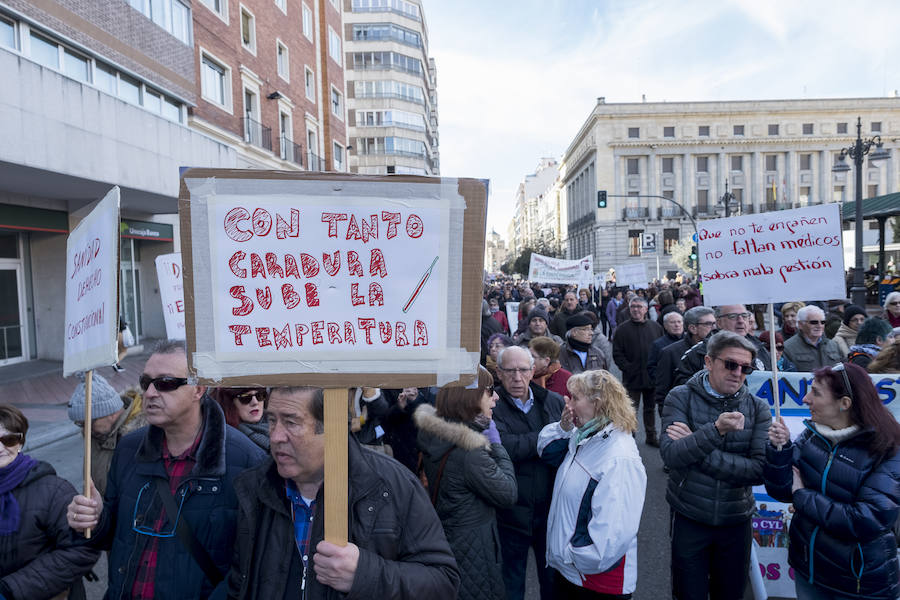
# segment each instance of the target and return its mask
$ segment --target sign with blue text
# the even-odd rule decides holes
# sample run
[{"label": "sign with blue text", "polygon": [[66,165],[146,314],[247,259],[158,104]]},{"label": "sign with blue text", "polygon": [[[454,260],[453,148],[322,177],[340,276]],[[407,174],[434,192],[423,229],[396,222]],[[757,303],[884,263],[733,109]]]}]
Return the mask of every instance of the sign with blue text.
[{"label": "sign with blue text", "polygon": [[703,221],[698,232],[698,247],[705,304],[711,305],[743,303],[766,304],[796,299],[799,290],[804,298],[826,300],[846,297],[839,204],[826,204],[798,209]]}]

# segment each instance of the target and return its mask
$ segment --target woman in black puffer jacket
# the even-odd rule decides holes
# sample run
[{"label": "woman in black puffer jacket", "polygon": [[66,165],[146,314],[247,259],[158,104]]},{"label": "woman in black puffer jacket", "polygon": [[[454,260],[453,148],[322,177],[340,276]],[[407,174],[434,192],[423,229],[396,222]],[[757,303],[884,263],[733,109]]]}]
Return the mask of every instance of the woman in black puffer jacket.
[{"label": "woman in black puffer jacket", "polygon": [[429,487],[429,492],[460,570],[460,585],[458,595],[459,600],[501,600],[506,597],[502,574],[502,561],[494,507],[507,507],[515,504],[518,494],[515,471],[492,420],[492,409],[496,401],[492,377],[486,369],[479,367],[477,383],[470,388],[446,387],[439,390],[434,408],[425,403],[416,410],[414,419],[419,429],[418,444],[423,454],[423,464]]},{"label": "woman in black puffer jacket", "polygon": [[58,477],[51,466],[22,453],[29,422],[18,409],[10,405],[0,404],[0,597],[9,600],[39,600],[59,597],[84,598],[83,576],[89,572],[99,558],[100,552],[77,543],[67,521],[66,515],[67,507],[76,492],[70,483]]},{"label": "woman in black puffer jacket", "polygon": [[870,378],[862,368],[849,362],[816,370],[813,384],[803,401],[810,407],[811,419],[804,422],[806,429],[793,443],[783,421],[775,421],[770,428],[764,477],[767,491],[776,500],[793,503],[795,512],[790,525],[789,563],[794,568],[797,598],[849,598],[896,599],[900,593],[900,566],[897,555],[897,545],[892,529],[900,511],[900,426],[881,402]]}]

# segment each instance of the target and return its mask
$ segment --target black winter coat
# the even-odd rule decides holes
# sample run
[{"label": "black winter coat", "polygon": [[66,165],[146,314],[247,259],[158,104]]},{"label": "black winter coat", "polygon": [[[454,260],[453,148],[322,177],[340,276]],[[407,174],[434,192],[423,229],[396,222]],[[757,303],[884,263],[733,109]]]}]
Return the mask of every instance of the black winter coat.
[{"label": "black winter coat", "polygon": [[10,600],[39,600],[52,597],[71,589],[71,597],[84,594],[82,576],[88,573],[99,558],[100,552],[80,545],[74,538],[66,517],[67,507],[76,493],[74,487],[67,481],[58,477],[51,465],[39,461],[13,493],[20,509],[20,526],[17,533],[0,537],[0,594]]},{"label": "black winter coat", "polygon": [[[872,432],[862,430],[843,442],[833,443],[818,432],[814,423],[806,420],[806,431],[779,452],[769,443],[766,448],[767,462],[764,473],[767,492],[778,501],[793,503],[795,513],[790,524],[789,562],[798,576],[837,594],[861,598],[894,599],[900,595],[900,567],[897,556],[897,544],[891,528],[900,513],[900,451],[886,458],[873,456],[867,448]],[[799,468],[805,488],[792,493],[792,465]]]},{"label": "black winter coat", "polygon": [[681,340],[665,347],[661,352],[655,370],[654,384],[655,388],[655,394],[654,398],[657,405],[661,411],[667,395],[675,385],[674,381],[678,365],[682,357],[692,346],[690,334],[687,332]]},{"label": "black winter coat", "polygon": [[[660,450],[664,464],[670,469],[666,498],[673,510],[692,520],[712,526],[737,524],[750,518],[756,508],[751,486],[761,484],[768,428],[771,422],[769,407],[765,402],[752,396],[744,384],[732,397],[716,398],[705,390],[703,381],[708,375],[705,370],[692,377],[686,385],[676,387],[669,394],[664,405]],[[744,429],[720,435],[713,424],[722,412],[738,411],[744,414]],[[678,440],[672,440],[665,431],[674,422],[686,423],[694,434]]]},{"label": "black winter coat", "polygon": [[649,353],[653,342],[664,334],[663,328],[657,322],[646,320],[639,323],[632,320],[628,320],[617,327],[613,343],[613,359],[622,372],[622,381],[625,388],[629,390],[640,390],[652,388],[653,384],[648,373],[648,363]]},{"label": "black winter coat", "polygon": [[534,396],[534,406],[530,409],[540,415],[540,424],[535,430],[529,426],[528,417],[514,404],[506,389],[497,388],[499,399],[493,411],[493,418],[501,437],[502,443],[514,465],[518,490],[518,499],[514,507],[498,510],[498,525],[512,529],[524,535],[532,536],[535,523],[546,523],[552,496],[552,491],[557,469],[542,461],[537,452],[537,442],[540,431],[546,424],[559,421],[564,405],[563,396],[538,386],[532,382],[529,386]]},{"label": "black winter coat", "polygon": [[[502,574],[502,562],[495,508],[512,506],[518,498],[514,467],[506,451],[501,444],[490,444],[483,434],[462,423],[448,421],[436,415],[435,407],[424,405],[416,410],[415,421],[419,429],[418,442],[424,457],[423,464],[430,486],[437,482],[437,497],[435,507],[460,570],[460,588],[457,598],[464,600],[501,600],[506,597]],[[437,476],[441,463],[446,455],[446,463],[439,482]]]},{"label": "black winter coat", "polygon": [[351,437],[348,442],[349,541],[360,548],[357,570],[350,593],[343,594],[318,582],[315,576],[314,549],[324,537],[324,511],[323,486],[318,491],[310,539],[310,572],[306,577],[306,594],[299,596],[300,581],[289,581],[292,560],[299,560],[289,502],[285,493],[285,484],[271,458],[237,477],[234,484],[239,506],[234,559],[227,580],[229,598],[275,600],[290,597],[305,600],[355,600],[389,598],[404,600],[435,600],[455,597],[459,581],[457,566],[438,519],[421,484],[408,469],[386,455],[364,448]]}]

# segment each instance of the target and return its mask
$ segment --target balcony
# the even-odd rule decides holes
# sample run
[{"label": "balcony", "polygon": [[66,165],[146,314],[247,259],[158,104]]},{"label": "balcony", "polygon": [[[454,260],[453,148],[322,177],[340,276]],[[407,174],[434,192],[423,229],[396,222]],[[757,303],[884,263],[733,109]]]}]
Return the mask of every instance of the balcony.
[{"label": "balcony", "polygon": [[318,156],[311,152],[307,152],[308,159],[307,166],[307,170],[312,171],[318,171],[323,170],[324,166],[324,161]]},{"label": "balcony", "polygon": [[714,208],[707,205],[701,205],[694,208],[692,212],[694,217],[702,218],[716,216]]},{"label": "balcony", "polygon": [[627,207],[623,209],[623,219],[649,219],[649,207]]},{"label": "balcony", "polygon": [[761,206],[761,212],[770,212],[791,209],[793,204],[782,202],[767,202]]},{"label": "balcony", "polygon": [[248,116],[244,118],[244,141],[258,147],[262,148],[271,152],[272,150],[272,141],[271,128],[266,127]]},{"label": "balcony", "polygon": [[748,214],[754,214],[755,210],[753,204],[746,204],[746,203],[741,205],[741,214],[747,215]]},{"label": "balcony", "polygon": [[294,143],[283,134],[280,136],[280,159],[287,161],[292,162],[302,167],[302,155],[303,157],[302,147],[298,144]]},{"label": "balcony", "polygon": [[659,218],[678,218],[684,215],[680,207],[672,205],[667,203],[668,205],[661,206],[659,210]]}]

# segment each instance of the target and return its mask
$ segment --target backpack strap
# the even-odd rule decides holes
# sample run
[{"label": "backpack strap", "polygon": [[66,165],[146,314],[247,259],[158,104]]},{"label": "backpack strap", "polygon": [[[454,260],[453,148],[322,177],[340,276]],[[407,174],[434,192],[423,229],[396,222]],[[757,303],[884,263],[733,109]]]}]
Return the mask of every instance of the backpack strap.
[{"label": "backpack strap", "polygon": [[206,549],[202,546],[193,533],[186,519],[178,518],[178,513],[173,496],[169,488],[167,480],[160,478],[156,478],[156,484],[157,492],[170,519],[177,519],[176,528],[176,534],[182,544],[189,552],[196,562],[201,568],[207,578],[215,587],[225,578],[216,565]]},{"label": "backpack strap", "polygon": [[439,486],[444,470],[445,466],[450,454],[455,449],[452,446],[443,456],[439,466],[436,478],[434,483],[431,487],[431,498],[432,504],[436,506],[436,504]]}]

